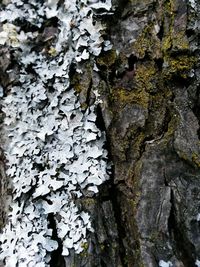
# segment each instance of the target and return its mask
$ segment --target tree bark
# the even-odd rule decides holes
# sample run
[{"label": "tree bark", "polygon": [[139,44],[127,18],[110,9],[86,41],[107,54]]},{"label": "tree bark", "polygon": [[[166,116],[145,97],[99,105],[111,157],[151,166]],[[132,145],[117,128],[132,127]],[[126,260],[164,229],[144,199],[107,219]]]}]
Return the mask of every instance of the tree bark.
[{"label": "tree bark", "polygon": [[[60,248],[52,254],[51,266],[95,267],[171,267],[195,267],[200,256],[200,231],[199,226],[200,214],[200,138],[199,131],[200,115],[199,42],[200,4],[196,2],[183,0],[147,0],[143,1],[135,0],[130,1],[116,0],[112,2],[115,7],[114,15],[106,15],[102,19],[107,26],[106,36],[111,40],[113,47],[110,51],[104,52],[97,58],[98,73],[93,72],[90,62],[83,63],[84,74],[74,73],[72,65],[70,75],[71,85],[78,91],[80,104],[86,108],[93,103],[94,90],[98,89],[102,101],[97,108],[97,126],[106,133],[107,142],[106,147],[109,153],[109,159],[112,164],[112,174],[109,180],[101,185],[99,194],[95,197],[90,197],[77,200],[77,205],[90,213],[94,232],[88,234],[88,243],[81,254],[75,254],[72,250],[69,256],[64,259],[61,255]],[[6,87],[8,78],[2,62],[0,79],[2,86]],[[0,198],[5,199],[4,185],[2,182]]]},{"label": "tree bark", "polygon": [[[100,69],[98,80],[98,86],[102,101],[98,115],[101,122],[101,127],[106,129],[110,157],[113,163],[113,173],[112,180],[107,184],[103,186],[102,192],[108,188],[106,200],[100,197],[100,206],[109,205],[113,211],[113,223],[108,228],[101,222],[100,227],[106,229],[107,236],[103,240],[104,248],[96,258],[97,260],[102,257],[102,262],[92,266],[158,266],[160,261],[170,262],[175,266],[194,266],[200,252],[199,241],[199,224],[197,217],[199,206],[199,103],[199,66],[198,57],[199,53],[198,42],[199,29],[195,24],[199,19],[198,14],[199,4],[192,8],[188,1],[155,1],[120,1],[116,3],[117,7],[115,13],[108,22],[109,35],[113,46],[113,50],[103,54],[96,60]],[[110,244],[113,233],[109,234],[109,229],[116,229],[116,243]],[[105,209],[100,209],[100,220],[106,218]],[[111,256],[112,261],[108,262],[104,252]],[[101,230],[96,226],[97,237]],[[106,214],[112,214],[109,207]],[[96,245],[102,242],[99,237]],[[96,77],[92,77],[96,85]],[[114,247],[114,255],[110,253]]]}]

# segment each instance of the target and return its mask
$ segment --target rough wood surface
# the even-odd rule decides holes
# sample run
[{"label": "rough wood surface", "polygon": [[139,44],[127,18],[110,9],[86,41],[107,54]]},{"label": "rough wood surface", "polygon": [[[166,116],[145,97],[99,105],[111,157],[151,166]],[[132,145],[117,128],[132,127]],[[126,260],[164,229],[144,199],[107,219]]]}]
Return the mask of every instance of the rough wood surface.
[{"label": "rough wood surface", "polygon": [[[77,201],[80,206],[91,214],[94,232],[89,234],[89,239],[84,251],[79,255],[72,253],[64,260],[60,254],[59,248],[53,255],[51,264],[55,267],[67,266],[80,267],[153,267],[161,266],[186,267],[196,267],[195,263],[200,257],[200,234],[198,214],[200,213],[200,133],[199,129],[200,117],[199,41],[200,5],[197,0],[194,6],[193,1],[175,0],[147,0],[143,1],[135,0],[116,0],[112,2],[116,7],[114,14],[104,18],[107,28],[107,34],[113,45],[112,50],[101,54],[97,60],[98,74],[93,72],[90,63],[85,63],[83,75],[74,74],[72,65],[71,78],[71,83],[78,92],[81,104],[86,107],[92,103],[94,98],[93,90],[98,88],[102,101],[98,109],[98,127],[106,131],[109,156],[113,164],[113,171],[111,179],[102,185],[98,196]],[[6,76],[7,65],[1,63],[1,85],[9,88],[8,80],[14,78]],[[0,199],[2,204],[4,197],[4,184],[1,179]],[[169,265],[161,265],[163,261]],[[1,204],[1,210],[5,205]]]}]

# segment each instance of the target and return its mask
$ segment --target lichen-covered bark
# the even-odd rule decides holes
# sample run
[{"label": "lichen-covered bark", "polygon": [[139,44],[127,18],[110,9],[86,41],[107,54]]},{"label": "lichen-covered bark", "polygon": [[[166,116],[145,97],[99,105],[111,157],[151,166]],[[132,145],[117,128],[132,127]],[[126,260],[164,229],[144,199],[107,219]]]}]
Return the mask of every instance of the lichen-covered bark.
[{"label": "lichen-covered bark", "polygon": [[[200,149],[199,145],[200,139],[199,133],[200,111],[199,49],[198,44],[200,15],[200,7],[198,2],[179,0],[133,0],[125,1],[116,0],[112,2],[116,8],[114,14],[103,18],[108,28],[107,33],[113,45],[112,50],[101,54],[97,60],[98,73],[94,73],[89,62],[82,65],[85,72],[81,74],[74,73],[72,65],[70,74],[71,84],[79,94],[79,99],[84,110],[94,102],[93,89],[98,89],[102,101],[99,106],[97,124],[101,129],[106,130],[107,138],[107,148],[110,154],[110,159],[113,163],[113,173],[110,180],[102,185],[98,196],[77,201],[80,206],[91,214],[94,232],[90,233],[88,242],[80,256],[72,253],[65,261],[59,259],[60,251],[55,252],[52,266],[122,267],[155,267],[159,266],[188,267],[195,267],[198,259],[200,260],[200,231],[199,226],[200,214]],[[1,78],[6,83],[7,79]]]}]

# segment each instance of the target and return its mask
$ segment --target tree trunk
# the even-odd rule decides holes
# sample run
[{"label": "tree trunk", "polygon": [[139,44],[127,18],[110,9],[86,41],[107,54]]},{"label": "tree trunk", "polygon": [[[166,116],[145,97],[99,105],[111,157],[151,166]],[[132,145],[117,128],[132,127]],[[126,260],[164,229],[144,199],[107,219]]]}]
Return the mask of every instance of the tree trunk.
[{"label": "tree trunk", "polygon": [[[75,200],[76,205],[90,214],[94,232],[88,232],[86,245],[81,253],[77,255],[72,249],[69,256],[65,257],[61,256],[62,244],[52,254],[50,266],[91,267],[191,267],[200,266],[200,158],[200,136],[199,128],[200,116],[199,41],[200,5],[199,1],[179,0],[147,0],[143,1],[135,0],[113,0],[113,13],[101,16],[101,20],[107,27],[105,37],[111,41],[112,49],[101,53],[96,60],[98,72],[93,71],[92,60],[81,63],[81,67],[84,71],[80,74],[74,71],[74,64],[70,70],[70,84],[77,91],[80,103],[85,110],[94,103],[94,93],[97,89],[101,100],[96,109],[97,118],[96,124],[99,129],[106,132],[106,140],[105,148],[108,152],[108,158],[112,166],[112,172],[109,180],[100,185],[99,193],[94,196],[87,196]],[[2,55],[0,79],[2,87],[7,88],[16,80],[9,76],[6,70],[17,66],[9,52],[1,47],[1,52],[9,58],[9,64],[5,64],[5,60]],[[6,203],[5,178],[2,159],[0,163],[1,175],[1,203]],[[58,239],[53,220],[49,219],[54,230],[54,239]],[[5,204],[1,204],[2,215],[5,211]]]}]

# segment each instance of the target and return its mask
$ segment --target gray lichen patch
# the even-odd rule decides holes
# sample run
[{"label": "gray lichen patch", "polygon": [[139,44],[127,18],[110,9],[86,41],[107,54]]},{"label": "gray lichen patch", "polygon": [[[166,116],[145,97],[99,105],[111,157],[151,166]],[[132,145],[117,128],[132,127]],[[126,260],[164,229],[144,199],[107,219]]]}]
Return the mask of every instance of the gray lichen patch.
[{"label": "gray lichen patch", "polygon": [[[104,27],[95,16],[96,12],[100,16],[111,10],[111,1],[88,2],[84,1],[66,1],[60,6],[58,1],[32,1],[30,5],[23,1],[12,0],[0,13],[2,28],[0,33],[1,44],[10,48],[17,63],[19,71],[19,80],[15,85],[10,86],[10,90],[3,99],[2,103],[5,116],[4,123],[4,129],[8,137],[3,148],[7,162],[7,170],[6,175],[11,179],[13,186],[13,199],[8,216],[8,222],[0,237],[1,247],[0,258],[5,262],[5,266],[32,266],[37,267],[48,266],[51,259],[51,252],[58,248],[58,241],[53,239],[53,233],[48,217],[53,214],[56,225],[57,234],[62,246],[62,255],[65,257],[69,255],[69,251],[74,250],[76,254],[84,250],[84,245],[87,241],[87,231],[93,231],[89,214],[76,206],[74,200],[89,195],[93,195],[98,192],[98,186],[108,179],[107,158],[107,152],[104,148],[105,134],[96,127],[96,108],[98,100],[83,112],[74,89],[70,85],[69,73],[72,62],[76,67],[76,72],[82,73],[81,62],[99,55],[102,49],[110,49],[110,41],[103,41],[102,34]],[[45,23],[51,24],[44,31]]]}]

